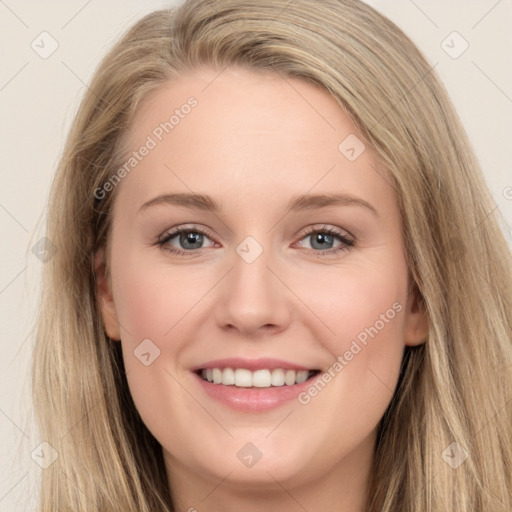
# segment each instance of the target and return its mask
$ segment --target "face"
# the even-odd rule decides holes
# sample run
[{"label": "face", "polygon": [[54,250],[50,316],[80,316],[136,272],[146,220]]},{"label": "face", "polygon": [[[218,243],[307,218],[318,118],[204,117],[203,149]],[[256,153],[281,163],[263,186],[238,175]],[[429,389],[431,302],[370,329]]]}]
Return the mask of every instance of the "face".
[{"label": "face", "polygon": [[221,73],[204,67],[152,92],[139,107],[127,138],[126,172],[117,186],[109,253],[111,280],[103,278],[102,251],[97,254],[98,290],[105,328],[111,339],[120,340],[131,394],[145,424],[162,445],[169,473],[194,475],[216,482],[225,478],[234,485],[266,485],[271,476],[288,487],[303,485],[327,475],[362,471],[371,458],[377,425],[391,399],[397,383],[404,346],[421,343],[426,335],[426,319],[408,290],[408,273],[401,233],[401,219],[394,190],[369,147],[363,148],[355,126],[328,92],[297,79],[232,68]]}]

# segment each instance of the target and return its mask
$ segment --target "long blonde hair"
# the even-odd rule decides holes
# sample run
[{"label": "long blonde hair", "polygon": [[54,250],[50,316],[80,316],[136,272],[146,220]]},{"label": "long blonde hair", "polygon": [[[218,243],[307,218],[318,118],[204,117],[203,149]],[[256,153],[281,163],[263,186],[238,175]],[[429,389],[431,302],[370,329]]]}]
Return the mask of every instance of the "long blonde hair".
[{"label": "long blonde hair", "polygon": [[[139,102],[149,91],[200,65],[214,66],[220,71],[229,65],[274,72],[317,84],[330,92],[357,126],[392,178],[402,214],[403,233],[412,283],[429,314],[429,337],[422,347],[406,348],[398,388],[380,424],[366,511],[401,512],[411,511],[508,512],[512,509],[512,413],[509,401],[512,388],[512,269],[510,252],[500,229],[498,214],[457,115],[432,67],[399,28],[360,0],[191,0],[174,10],[159,10],[138,21],[103,59],[77,112],[51,191],[46,234],[58,249],[46,266],[33,363],[33,396],[40,434],[59,454],[58,461],[42,473],[41,511],[121,511],[160,512],[173,510],[161,448],[142,422],[130,397],[119,345],[110,341],[104,332],[95,292],[93,256],[108,241],[115,190],[99,201],[93,193],[119,169],[123,137]],[[457,467],[449,461],[456,454],[463,462]]]}]

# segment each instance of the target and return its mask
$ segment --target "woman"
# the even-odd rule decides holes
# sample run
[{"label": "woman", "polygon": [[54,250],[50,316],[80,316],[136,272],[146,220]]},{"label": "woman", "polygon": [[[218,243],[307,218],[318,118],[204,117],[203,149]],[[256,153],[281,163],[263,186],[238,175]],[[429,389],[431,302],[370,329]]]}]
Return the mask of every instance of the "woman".
[{"label": "woman", "polygon": [[43,472],[41,510],[163,511],[170,510],[256,510],[445,511],[508,511],[512,507],[511,328],[511,261],[491,198],[457,116],[433,70],[412,43],[395,25],[358,0],[191,1],[174,11],[158,11],[139,21],[107,55],[96,73],[75,119],[52,191],[47,234],[59,250],[48,264],[34,360],[34,395],[42,437],[59,453],[58,461]]}]

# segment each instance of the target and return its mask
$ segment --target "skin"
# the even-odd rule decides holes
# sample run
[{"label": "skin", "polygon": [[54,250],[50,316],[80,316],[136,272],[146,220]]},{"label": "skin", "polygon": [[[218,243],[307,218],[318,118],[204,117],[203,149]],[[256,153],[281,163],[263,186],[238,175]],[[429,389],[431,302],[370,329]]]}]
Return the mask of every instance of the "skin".
[{"label": "skin", "polygon": [[[163,447],[169,481],[177,510],[220,511],[317,511],[362,511],[372,460],[377,426],[396,388],[404,346],[423,343],[427,335],[427,318],[414,295],[408,294],[408,274],[396,195],[369,147],[352,163],[337,149],[341,141],[358,130],[328,92],[297,79],[233,68],[222,71],[202,67],[150,93],[139,107],[126,141],[131,152],[141,146],[152,131],[193,95],[199,103],[117,186],[109,253],[110,279],[105,278],[103,249],[96,254],[98,293],[106,333],[114,340],[121,340],[130,390],[143,421]],[[223,357],[273,357],[327,371],[339,355],[343,355],[360,332],[372,325],[396,302],[403,307],[306,406],[294,400],[269,411],[254,413],[236,411],[206,396],[190,369],[195,365]],[[192,255],[175,255],[157,244],[157,239],[176,226],[190,227],[191,223],[209,232]],[[339,205],[285,213],[291,196],[303,194],[350,194],[370,203],[379,215],[360,205]],[[167,204],[140,209],[144,203],[163,193],[206,193],[222,205],[219,213]],[[332,253],[323,254],[306,228],[330,226],[356,242],[335,254],[331,251],[344,244],[335,237],[323,246]],[[235,250],[249,234],[264,250],[253,263],[247,263]],[[159,356],[147,367],[133,353],[143,339],[150,339],[161,351]],[[242,464],[236,453],[249,441],[263,454],[251,469]],[[184,251],[178,235],[168,244]]]}]

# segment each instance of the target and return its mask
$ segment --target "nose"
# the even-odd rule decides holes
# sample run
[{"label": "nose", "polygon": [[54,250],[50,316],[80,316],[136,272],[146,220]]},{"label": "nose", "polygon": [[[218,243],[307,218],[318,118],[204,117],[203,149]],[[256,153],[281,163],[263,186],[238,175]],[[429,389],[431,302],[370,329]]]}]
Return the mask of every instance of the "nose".
[{"label": "nose", "polygon": [[249,262],[236,253],[233,257],[233,267],[221,284],[220,294],[217,298],[215,310],[215,318],[217,323],[223,330],[237,332],[241,335],[254,338],[267,334],[275,334],[287,328],[291,320],[292,312],[289,294],[285,286],[276,276],[276,264],[271,259],[267,251],[263,252],[255,261]]}]

